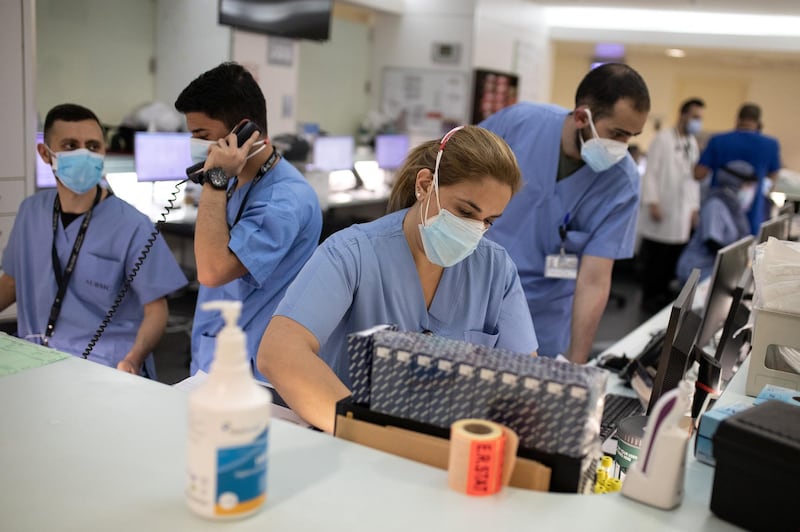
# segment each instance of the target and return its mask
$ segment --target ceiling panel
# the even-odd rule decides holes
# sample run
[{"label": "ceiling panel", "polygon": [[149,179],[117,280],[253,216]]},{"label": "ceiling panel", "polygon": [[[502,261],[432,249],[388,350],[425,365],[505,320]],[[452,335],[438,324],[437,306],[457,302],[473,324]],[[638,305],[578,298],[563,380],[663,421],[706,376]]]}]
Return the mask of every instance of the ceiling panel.
[{"label": "ceiling panel", "polygon": [[609,7],[646,8],[673,10],[688,10],[709,11],[733,13],[787,14],[800,15],[800,0],[657,0],[531,0],[536,5]]}]

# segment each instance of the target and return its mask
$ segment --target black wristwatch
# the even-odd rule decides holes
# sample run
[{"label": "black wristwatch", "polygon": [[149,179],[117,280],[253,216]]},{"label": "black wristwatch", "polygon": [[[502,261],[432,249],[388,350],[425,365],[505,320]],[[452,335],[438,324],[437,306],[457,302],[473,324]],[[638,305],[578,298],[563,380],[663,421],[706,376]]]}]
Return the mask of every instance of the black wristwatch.
[{"label": "black wristwatch", "polygon": [[228,184],[229,178],[221,167],[214,167],[204,172],[202,183],[209,183],[214,189],[221,190],[226,190]]}]

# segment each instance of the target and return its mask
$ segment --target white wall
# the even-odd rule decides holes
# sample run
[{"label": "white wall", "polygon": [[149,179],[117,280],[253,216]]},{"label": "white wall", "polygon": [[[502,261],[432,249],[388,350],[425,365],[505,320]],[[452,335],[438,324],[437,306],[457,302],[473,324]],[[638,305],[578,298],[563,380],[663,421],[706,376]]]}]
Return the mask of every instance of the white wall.
[{"label": "white wall", "polygon": [[345,19],[333,17],[331,21],[330,41],[323,43],[299,41],[299,83],[297,99],[297,121],[319,123],[321,128],[330,134],[355,135],[360,123],[366,116],[368,109],[367,85],[369,78],[370,38],[371,32],[368,25]]},{"label": "white wall", "polygon": [[[231,27],[217,25],[217,8],[218,0],[155,0],[155,48],[156,66],[154,98],[171,106],[182,90],[198,75],[231,58]],[[138,5],[143,2],[127,2]]]},{"label": "white wall", "polygon": [[269,41],[276,38],[234,29],[231,50],[231,59],[241,64],[251,72],[258,83],[266,99],[268,120],[268,134],[272,136],[277,134],[296,131],[296,97],[298,90],[298,46],[296,42],[279,39],[272,42],[288,45],[290,49],[291,65],[269,64],[268,58]]},{"label": "white wall", "polygon": [[552,54],[548,31],[541,8],[525,0],[479,0],[475,9],[474,28],[474,51],[472,61],[473,67],[516,73],[519,77],[519,100],[536,101],[549,101],[551,84]]},{"label": "white wall", "polygon": [[82,104],[95,111],[103,123],[118,124],[121,118],[137,105],[153,99],[154,77],[150,70],[150,62],[155,53],[155,5],[153,0],[140,1],[80,0],[36,0],[36,65],[37,69],[36,106],[42,120],[49,109],[55,105],[67,102]]},{"label": "white wall", "polygon": [[[370,70],[371,90],[369,101],[370,109],[378,110],[381,94],[381,81],[383,67],[401,67],[459,71],[467,73],[471,72],[473,52],[473,31],[475,0],[405,0],[403,15],[396,15],[381,13],[376,14],[373,29],[373,44]],[[453,65],[437,64],[432,61],[432,47],[434,42],[456,43],[461,46],[459,63]]]}]

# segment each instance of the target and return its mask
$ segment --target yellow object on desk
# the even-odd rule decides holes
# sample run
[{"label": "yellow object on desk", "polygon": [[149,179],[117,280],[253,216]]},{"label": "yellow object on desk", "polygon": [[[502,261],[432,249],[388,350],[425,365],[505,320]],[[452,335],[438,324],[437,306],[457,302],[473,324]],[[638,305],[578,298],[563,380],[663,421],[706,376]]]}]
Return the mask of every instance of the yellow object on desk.
[{"label": "yellow object on desk", "polygon": [[4,333],[0,333],[0,376],[11,375],[29,369],[37,368],[69,357],[71,355],[53,349],[38,345]]}]

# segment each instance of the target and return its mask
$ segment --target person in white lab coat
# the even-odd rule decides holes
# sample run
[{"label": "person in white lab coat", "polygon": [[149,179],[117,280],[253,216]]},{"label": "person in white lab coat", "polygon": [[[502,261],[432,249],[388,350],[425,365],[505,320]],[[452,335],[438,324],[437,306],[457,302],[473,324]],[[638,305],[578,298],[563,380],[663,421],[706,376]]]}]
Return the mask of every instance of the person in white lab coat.
[{"label": "person in white lab coat", "polygon": [[640,252],[642,268],[642,309],[649,311],[658,310],[674,298],[670,288],[678,258],[689,239],[693,223],[699,210],[700,196],[699,183],[693,179],[693,168],[699,157],[699,152],[695,135],[701,131],[704,102],[696,97],[682,103],[677,123],[674,128],[665,129],[658,133],[649,147],[647,168],[642,180],[641,207],[639,219],[639,232],[642,237]]}]

